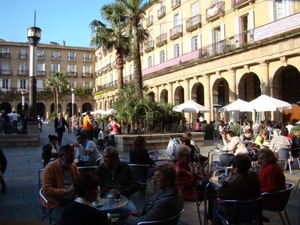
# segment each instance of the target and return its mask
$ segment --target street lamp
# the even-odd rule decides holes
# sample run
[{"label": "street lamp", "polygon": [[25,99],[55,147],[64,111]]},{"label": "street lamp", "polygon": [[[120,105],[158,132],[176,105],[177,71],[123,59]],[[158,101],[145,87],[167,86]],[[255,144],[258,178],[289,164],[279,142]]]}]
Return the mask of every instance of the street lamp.
[{"label": "street lamp", "polygon": [[[72,96],[71,94],[72,109],[71,112],[72,112],[71,116],[73,117],[75,113],[74,112],[75,97],[75,90],[73,86],[71,89]],[[74,131],[74,124],[72,120],[72,131]],[[74,121],[74,118],[73,119]]]},{"label": "street lamp", "polygon": [[36,44],[40,42],[41,36],[41,29],[37,27],[33,26],[34,27],[29,27],[27,30],[27,37],[30,44],[30,49],[29,78],[29,117],[30,117],[34,120],[38,119],[37,118],[36,96],[37,95],[36,90],[37,92],[36,81]]},{"label": "street lamp", "polygon": [[22,114],[24,112],[25,106],[25,96],[24,95],[25,93],[22,88],[21,92],[22,98]]}]

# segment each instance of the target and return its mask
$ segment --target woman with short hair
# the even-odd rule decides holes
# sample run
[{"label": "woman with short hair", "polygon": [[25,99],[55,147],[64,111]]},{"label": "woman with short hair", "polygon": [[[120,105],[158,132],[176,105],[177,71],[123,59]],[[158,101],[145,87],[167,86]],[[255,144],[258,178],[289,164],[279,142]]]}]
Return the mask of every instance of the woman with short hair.
[{"label": "woman with short hair", "polygon": [[52,161],[58,158],[58,149],[57,151],[58,137],[55,135],[48,135],[49,140],[49,144],[44,145],[42,149],[42,156],[44,167],[50,162],[48,161]]},{"label": "woman with short hair", "polygon": [[108,221],[104,214],[97,209],[91,202],[95,202],[100,194],[98,187],[99,181],[98,177],[93,175],[89,173],[84,173],[79,175],[79,176],[74,182],[74,187],[78,197],[72,202],[67,205],[64,210],[62,214],[61,221],[61,225],[80,225],[84,224],[89,225],[98,225],[100,224],[107,225]]},{"label": "woman with short hair", "polygon": [[173,164],[170,163],[158,164],[154,169],[154,182],[158,190],[159,191],[150,198],[149,198],[143,209],[138,211],[130,212],[128,217],[125,221],[124,225],[129,225],[136,224],[142,221],[164,220],[177,215],[181,212],[184,207],[183,199],[180,192],[176,186],[176,172]]}]

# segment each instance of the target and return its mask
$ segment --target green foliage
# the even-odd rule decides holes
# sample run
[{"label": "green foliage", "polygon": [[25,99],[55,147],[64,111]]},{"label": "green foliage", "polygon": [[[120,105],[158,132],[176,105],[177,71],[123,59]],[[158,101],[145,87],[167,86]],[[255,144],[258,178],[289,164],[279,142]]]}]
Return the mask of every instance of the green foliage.
[{"label": "green foliage", "polygon": [[116,117],[120,123],[124,124],[133,125],[140,125],[148,127],[157,124],[161,123],[164,125],[168,124],[179,123],[183,119],[183,115],[180,113],[172,111],[173,106],[167,103],[163,103],[159,104],[154,101],[152,96],[147,94],[144,90],[144,97],[137,94],[134,88],[134,84],[131,83],[124,86],[120,91],[117,99],[113,108],[117,110]]},{"label": "green foliage", "polygon": [[240,135],[240,131],[241,127],[240,124],[234,124],[230,126],[230,130],[231,130],[236,134],[234,135],[238,136]]}]

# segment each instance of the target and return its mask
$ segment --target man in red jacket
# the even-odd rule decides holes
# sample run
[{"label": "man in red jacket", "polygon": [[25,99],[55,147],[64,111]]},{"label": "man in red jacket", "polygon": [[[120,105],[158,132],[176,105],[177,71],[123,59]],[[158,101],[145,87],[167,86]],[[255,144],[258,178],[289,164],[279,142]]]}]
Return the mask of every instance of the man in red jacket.
[{"label": "man in red jacket", "polygon": [[[76,166],[73,162],[75,157],[75,151],[72,146],[67,144],[63,146],[59,149],[59,158],[52,162],[48,164],[43,171],[42,180],[43,193],[47,199],[49,203],[49,207],[51,211],[51,218],[58,224],[60,224],[61,215],[66,204],[73,201],[75,196],[73,182],[78,176],[79,172]],[[47,207],[46,203],[41,199],[39,200],[43,207]]]}]

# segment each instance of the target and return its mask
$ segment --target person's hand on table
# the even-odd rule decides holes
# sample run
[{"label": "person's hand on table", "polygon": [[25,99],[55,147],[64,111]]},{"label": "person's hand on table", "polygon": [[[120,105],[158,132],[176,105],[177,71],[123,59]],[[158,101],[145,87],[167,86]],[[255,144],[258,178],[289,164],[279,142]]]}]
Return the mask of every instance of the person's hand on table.
[{"label": "person's hand on table", "polygon": [[235,178],[235,177],[231,171],[229,174],[229,175],[226,180],[228,182],[234,178]]}]

